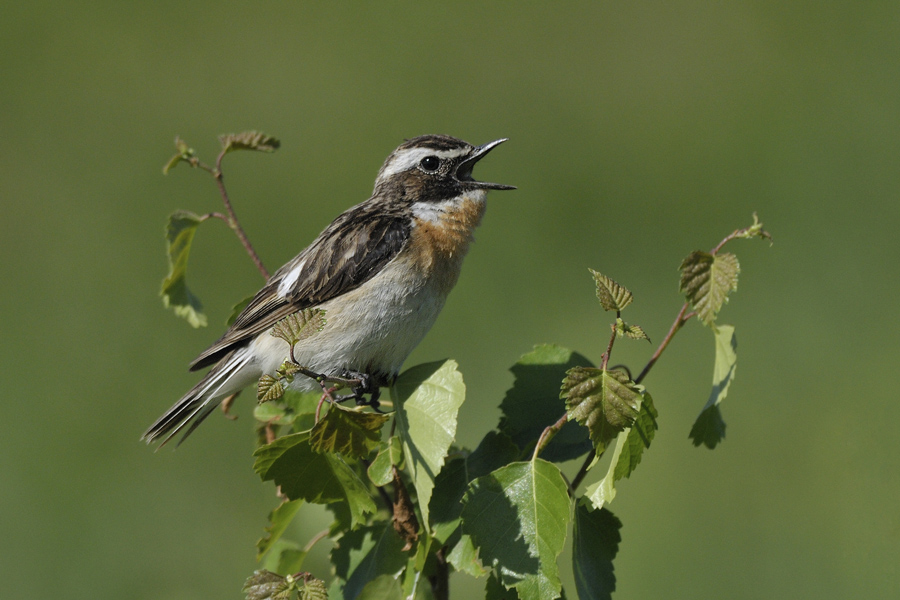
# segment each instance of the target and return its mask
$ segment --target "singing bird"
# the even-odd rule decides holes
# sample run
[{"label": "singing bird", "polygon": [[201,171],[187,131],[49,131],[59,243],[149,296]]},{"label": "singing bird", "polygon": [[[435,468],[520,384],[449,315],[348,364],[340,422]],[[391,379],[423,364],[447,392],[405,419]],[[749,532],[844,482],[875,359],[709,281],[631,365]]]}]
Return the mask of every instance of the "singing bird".
[{"label": "singing bird", "polygon": [[[359,400],[367,393],[376,406],[379,390],[392,384],[406,358],[432,326],[459,277],[462,263],[485,211],[487,191],[516,189],[507,185],[475,181],[472,176],[473,166],[506,138],[476,146],[446,135],[426,135],[407,140],[389,155],[376,177],[372,197],[342,213],[301,253],[276,271],[222,336],[190,364],[191,371],[212,366],[206,376],[148,428],[143,437],[149,444],[164,437],[163,444],[187,425],[182,441],[226,398],[267,374],[273,374],[289,355],[289,347],[283,339],[271,335],[272,327],[287,317],[308,308],[324,311],[326,326],[294,346],[294,359],[307,370],[327,376],[356,379],[359,383],[351,395]],[[297,375],[290,386],[303,392],[320,388],[313,378]]]}]

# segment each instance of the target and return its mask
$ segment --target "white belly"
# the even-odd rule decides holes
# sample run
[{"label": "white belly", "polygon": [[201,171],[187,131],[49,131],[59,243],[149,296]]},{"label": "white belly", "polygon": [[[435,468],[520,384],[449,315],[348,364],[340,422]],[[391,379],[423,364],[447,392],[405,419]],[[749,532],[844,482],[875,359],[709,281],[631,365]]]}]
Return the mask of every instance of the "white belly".
[{"label": "white belly", "polygon": [[[433,325],[446,300],[446,293],[434,278],[426,278],[399,255],[375,277],[356,289],[324,303],[319,308],[325,310],[326,325],[320,332],[298,343],[293,354],[301,365],[319,373],[334,375],[344,369],[389,377],[397,374],[406,358]],[[261,373],[273,373],[289,355],[289,346],[282,340],[266,333],[259,336],[251,345]],[[318,385],[306,378],[298,377],[294,387],[301,389],[317,389]]]}]

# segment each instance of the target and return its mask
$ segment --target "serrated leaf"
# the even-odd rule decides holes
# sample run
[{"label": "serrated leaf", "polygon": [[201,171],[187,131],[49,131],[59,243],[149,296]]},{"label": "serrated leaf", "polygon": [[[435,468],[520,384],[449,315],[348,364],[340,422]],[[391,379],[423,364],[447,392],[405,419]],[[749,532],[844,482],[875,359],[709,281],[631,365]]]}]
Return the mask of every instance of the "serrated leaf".
[{"label": "serrated leaf", "polygon": [[265,535],[257,543],[257,560],[260,560],[271,548],[274,543],[280,538],[299,510],[303,503],[302,499],[284,502],[275,509],[269,515],[270,524],[265,529]]},{"label": "serrated leaf", "polygon": [[578,596],[580,600],[610,600],[616,588],[613,561],[617,553],[621,539],[620,530],[622,526],[621,521],[606,508],[592,510],[585,500],[576,505],[575,514],[573,553],[573,568]]},{"label": "serrated leaf", "polygon": [[230,314],[226,321],[226,326],[229,327],[235,322],[238,317],[249,304],[255,296],[254,294],[243,299],[234,305],[233,306]]},{"label": "serrated leaf", "polygon": [[[515,377],[513,385],[507,392],[500,406],[502,413],[499,429],[508,435],[515,444],[524,451],[532,448],[546,427],[558,420],[565,407],[559,396],[560,383],[570,368],[577,366],[592,366],[586,357],[562,347],[551,345],[538,345],[530,352],[522,356],[510,370]],[[547,460],[561,462],[573,459],[585,454],[591,449],[591,443],[586,430],[574,422],[565,424],[540,455]]]},{"label": "serrated leaf", "polygon": [[407,564],[410,555],[403,551],[403,541],[388,523],[381,522],[376,524],[348,532],[341,536],[331,554],[331,559],[337,576],[346,582],[343,586],[343,598],[349,599],[356,598],[368,582],[382,575],[397,576]]},{"label": "serrated leaf", "polygon": [[299,600],[328,600],[328,591],[323,580],[315,578],[311,578],[306,580],[299,593]]},{"label": "serrated leaf", "polygon": [[356,600],[404,600],[403,590],[398,580],[389,575],[381,575],[369,582],[365,586],[356,597]]},{"label": "serrated leaf", "polygon": [[280,141],[272,136],[256,131],[247,131],[235,134],[225,134],[218,137],[224,150],[228,152],[236,150],[251,150],[267,152],[273,152],[280,147]]},{"label": "serrated leaf", "polygon": [[558,468],[551,463],[538,459],[533,461],[513,463],[475,480],[470,486],[463,500],[462,531],[471,537],[483,563],[496,569],[505,587],[515,587],[522,600],[551,600],[559,597],[561,588],[556,561],[565,543],[567,527],[570,517],[570,502],[567,486]]},{"label": "serrated leaf", "polygon": [[403,448],[400,438],[393,435],[387,443],[382,443],[378,453],[367,469],[367,473],[371,481],[377,486],[382,487],[389,484],[393,479],[393,466],[400,466],[402,459]]},{"label": "serrated leaf", "polygon": [[628,289],[605,275],[591,269],[589,269],[593,276],[596,284],[596,295],[605,311],[621,311],[633,301],[633,295]]},{"label": "serrated leaf", "polygon": [[263,403],[279,399],[284,395],[284,388],[281,382],[277,379],[267,374],[263,374],[258,381],[257,390],[257,398],[259,403]]},{"label": "serrated leaf", "polygon": [[296,588],[293,578],[289,580],[275,573],[265,570],[257,570],[246,580],[242,590],[246,595],[246,600],[287,600],[292,595]]},{"label": "serrated leaf", "polygon": [[350,511],[352,526],[364,523],[366,514],[374,513],[376,508],[367,486],[352,468],[347,465],[340,456],[331,453],[321,454],[314,452],[310,446],[308,433],[297,433],[278,438],[270,444],[258,448],[254,453],[254,470],[264,481],[273,480],[281,489],[282,493],[292,500],[303,499],[310,503],[323,504],[334,502],[346,502]]},{"label": "serrated leaf", "polygon": [[165,308],[172,308],[176,315],[185,319],[195,328],[207,325],[207,318],[202,312],[202,305],[197,297],[188,288],[185,280],[187,264],[193,239],[197,228],[203,220],[199,215],[186,211],[176,211],[170,215],[166,228],[167,253],[169,265],[169,273],[162,283],[160,294]]},{"label": "serrated leaf", "polygon": [[649,342],[649,338],[642,328],[639,326],[626,324],[621,318],[617,318],[613,327],[618,337],[627,337],[631,339],[645,339]]},{"label": "serrated leaf", "polygon": [[460,536],[459,540],[447,556],[447,561],[458,571],[463,572],[473,577],[478,578],[487,575],[490,571],[483,566],[479,558],[478,553],[470,536],[465,534]]},{"label": "serrated leaf", "polygon": [[565,399],[569,418],[586,426],[597,452],[601,453],[615,436],[631,425],[638,414],[640,403],[640,390],[624,370],[619,369],[605,370],[596,368],[574,367],[568,371],[562,385],[560,395]]},{"label": "serrated leaf", "polygon": [[455,438],[458,412],[465,398],[465,385],[454,360],[417,365],[401,374],[391,388],[391,394],[396,410],[397,431],[402,440],[406,467],[413,481],[426,530],[429,522],[428,506],[434,487],[434,481],[442,466],[447,452]]},{"label": "serrated leaf", "polygon": [[606,474],[601,481],[587,488],[585,494],[589,497],[595,508],[600,509],[603,505],[612,501],[616,494],[615,483],[621,479],[630,475],[640,462],[643,450],[649,446],[655,434],[657,413],[652,403],[652,399],[646,391],[639,398],[639,413],[632,426],[621,431],[616,437],[616,446]]},{"label": "serrated leaf", "polygon": [[270,334],[284,340],[292,347],[298,342],[309,337],[323,329],[326,324],[325,311],[320,309],[305,308],[284,318],[276,323],[271,329]]},{"label": "serrated leaf", "polygon": [[698,318],[706,325],[712,324],[723,305],[727,302],[729,293],[736,290],[740,268],[737,257],[730,253],[719,253],[714,256],[704,251],[695,251],[685,258],[680,266],[681,274],[680,289],[697,313]]},{"label": "serrated leaf", "polygon": [[736,355],[737,343],[734,326],[728,325],[718,325],[714,329],[716,351],[714,367],[712,390],[706,403],[691,429],[690,436],[695,446],[703,444],[712,449],[725,438],[725,424],[720,411],[719,404],[725,399],[736,372]]},{"label": "serrated leaf", "polygon": [[370,412],[365,412],[347,409],[336,404],[332,404],[326,415],[317,422],[310,433],[310,443],[314,451],[320,453],[339,453],[349,458],[366,458],[378,444],[381,438],[381,429],[385,423],[389,419],[389,415]]},{"label": "serrated leaf", "polygon": [[301,367],[298,365],[289,361],[284,361],[275,372],[281,377],[291,381],[293,377],[296,373],[300,371]]}]

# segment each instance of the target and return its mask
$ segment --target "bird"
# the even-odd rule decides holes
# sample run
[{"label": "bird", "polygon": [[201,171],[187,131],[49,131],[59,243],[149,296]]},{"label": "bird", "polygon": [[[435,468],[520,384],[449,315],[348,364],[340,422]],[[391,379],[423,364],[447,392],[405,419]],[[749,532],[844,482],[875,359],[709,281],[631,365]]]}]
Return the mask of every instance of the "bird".
[{"label": "bird", "polygon": [[[310,372],[354,381],[353,395],[361,405],[366,393],[375,408],[380,388],[391,386],[406,359],[435,322],[460,274],[462,264],[485,211],[488,190],[512,190],[514,186],[477,181],[472,176],[473,166],[507,138],[476,146],[448,135],[425,135],[406,140],[389,155],[376,176],[372,197],[344,211],[314,239],[310,245],[274,273],[224,333],[189,365],[191,371],[212,367],[202,379],[148,428],[141,438],[149,444],[162,440],[160,447],[187,426],[179,445],[225,400],[266,374],[273,374],[289,356],[290,346],[271,332],[279,322],[308,308],[323,312],[325,325],[293,346],[293,359]],[[322,388],[317,380],[296,375],[289,387],[303,392]]]}]

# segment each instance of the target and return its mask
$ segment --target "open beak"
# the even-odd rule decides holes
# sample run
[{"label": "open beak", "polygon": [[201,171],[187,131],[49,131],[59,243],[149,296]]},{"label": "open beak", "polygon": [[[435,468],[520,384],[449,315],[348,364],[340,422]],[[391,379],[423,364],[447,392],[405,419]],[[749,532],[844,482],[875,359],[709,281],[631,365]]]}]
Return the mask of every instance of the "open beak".
[{"label": "open beak", "polygon": [[460,164],[457,168],[456,173],[456,177],[459,181],[472,182],[478,187],[484,189],[507,190],[517,189],[512,186],[502,184],[476,181],[472,178],[472,173],[474,166],[479,160],[485,156],[494,148],[509,138],[503,138],[482,145],[475,148],[470,157]]}]

